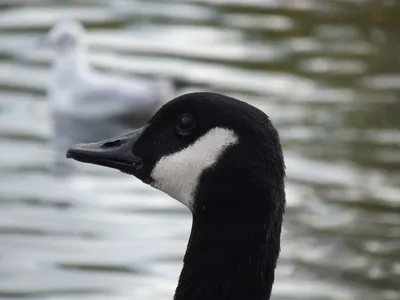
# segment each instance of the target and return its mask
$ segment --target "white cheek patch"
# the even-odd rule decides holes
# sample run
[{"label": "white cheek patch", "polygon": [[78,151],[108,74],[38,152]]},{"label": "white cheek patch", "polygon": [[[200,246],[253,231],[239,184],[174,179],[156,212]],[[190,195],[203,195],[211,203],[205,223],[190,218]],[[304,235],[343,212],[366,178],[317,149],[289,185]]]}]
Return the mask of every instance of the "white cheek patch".
[{"label": "white cheek patch", "polygon": [[187,206],[192,209],[193,201],[193,196],[197,188],[199,179],[202,173],[207,169],[215,164],[226,148],[237,143],[239,139],[237,135],[232,130],[216,127],[206,133],[192,144],[178,152],[162,157],[156,164],[151,174],[153,181],[152,186],[163,191]]}]

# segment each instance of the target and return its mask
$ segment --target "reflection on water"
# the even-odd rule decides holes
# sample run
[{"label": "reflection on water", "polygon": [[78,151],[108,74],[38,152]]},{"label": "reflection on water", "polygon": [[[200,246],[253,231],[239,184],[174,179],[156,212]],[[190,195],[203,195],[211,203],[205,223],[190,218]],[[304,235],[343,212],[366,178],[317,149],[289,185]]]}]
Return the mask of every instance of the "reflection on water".
[{"label": "reflection on water", "polygon": [[102,168],[87,168],[69,178],[54,178],[51,172],[52,158],[49,108],[45,93],[52,53],[49,49],[32,51],[33,42],[45,32],[55,19],[72,16],[83,21],[90,33],[90,61],[98,70],[123,74],[162,75],[188,79],[192,84],[189,90],[211,90],[229,94],[258,106],[269,114],[281,132],[287,163],[288,208],[284,224],[282,252],[273,293],[273,299],[400,299],[400,120],[400,59],[400,4],[396,1],[319,1],[315,0],[271,1],[194,0],[190,1],[60,1],[57,5],[45,0],[0,1],[0,115],[0,299],[172,299],[191,223],[190,215],[186,210],[163,194],[145,186],[133,178]]}]

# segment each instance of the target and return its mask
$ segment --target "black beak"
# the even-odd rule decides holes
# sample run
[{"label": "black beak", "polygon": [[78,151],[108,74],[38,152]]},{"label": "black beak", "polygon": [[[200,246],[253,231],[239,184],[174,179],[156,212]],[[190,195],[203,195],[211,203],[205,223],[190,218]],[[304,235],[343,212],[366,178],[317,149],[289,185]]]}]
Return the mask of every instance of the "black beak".
[{"label": "black beak", "polygon": [[141,158],[133,154],[133,149],[137,141],[145,130],[147,126],[145,126],[138,129],[110,139],[98,142],[85,144],[78,144],[73,146],[67,150],[66,157],[82,162],[104,166],[120,170],[121,172],[132,174],[142,167],[143,162]]}]

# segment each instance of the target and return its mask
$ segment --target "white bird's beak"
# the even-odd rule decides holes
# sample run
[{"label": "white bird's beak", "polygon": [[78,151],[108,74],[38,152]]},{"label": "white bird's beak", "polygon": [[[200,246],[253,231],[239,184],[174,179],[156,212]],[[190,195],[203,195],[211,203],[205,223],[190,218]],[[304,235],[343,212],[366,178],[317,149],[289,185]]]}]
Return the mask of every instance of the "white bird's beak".
[{"label": "white bird's beak", "polygon": [[47,34],[46,36],[41,37],[36,40],[33,44],[33,48],[38,50],[47,46],[50,44],[48,40]]}]

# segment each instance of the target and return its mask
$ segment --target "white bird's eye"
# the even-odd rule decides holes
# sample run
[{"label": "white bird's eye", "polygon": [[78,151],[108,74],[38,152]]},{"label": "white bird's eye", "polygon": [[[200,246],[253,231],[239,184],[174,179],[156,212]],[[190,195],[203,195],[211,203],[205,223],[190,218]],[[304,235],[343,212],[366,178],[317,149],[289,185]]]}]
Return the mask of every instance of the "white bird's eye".
[{"label": "white bird's eye", "polygon": [[176,128],[179,135],[183,136],[188,135],[190,134],[192,129],[195,127],[195,123],[194,119],[191,115],[187,114],[185,114],[180,117],[177,123]]}]

